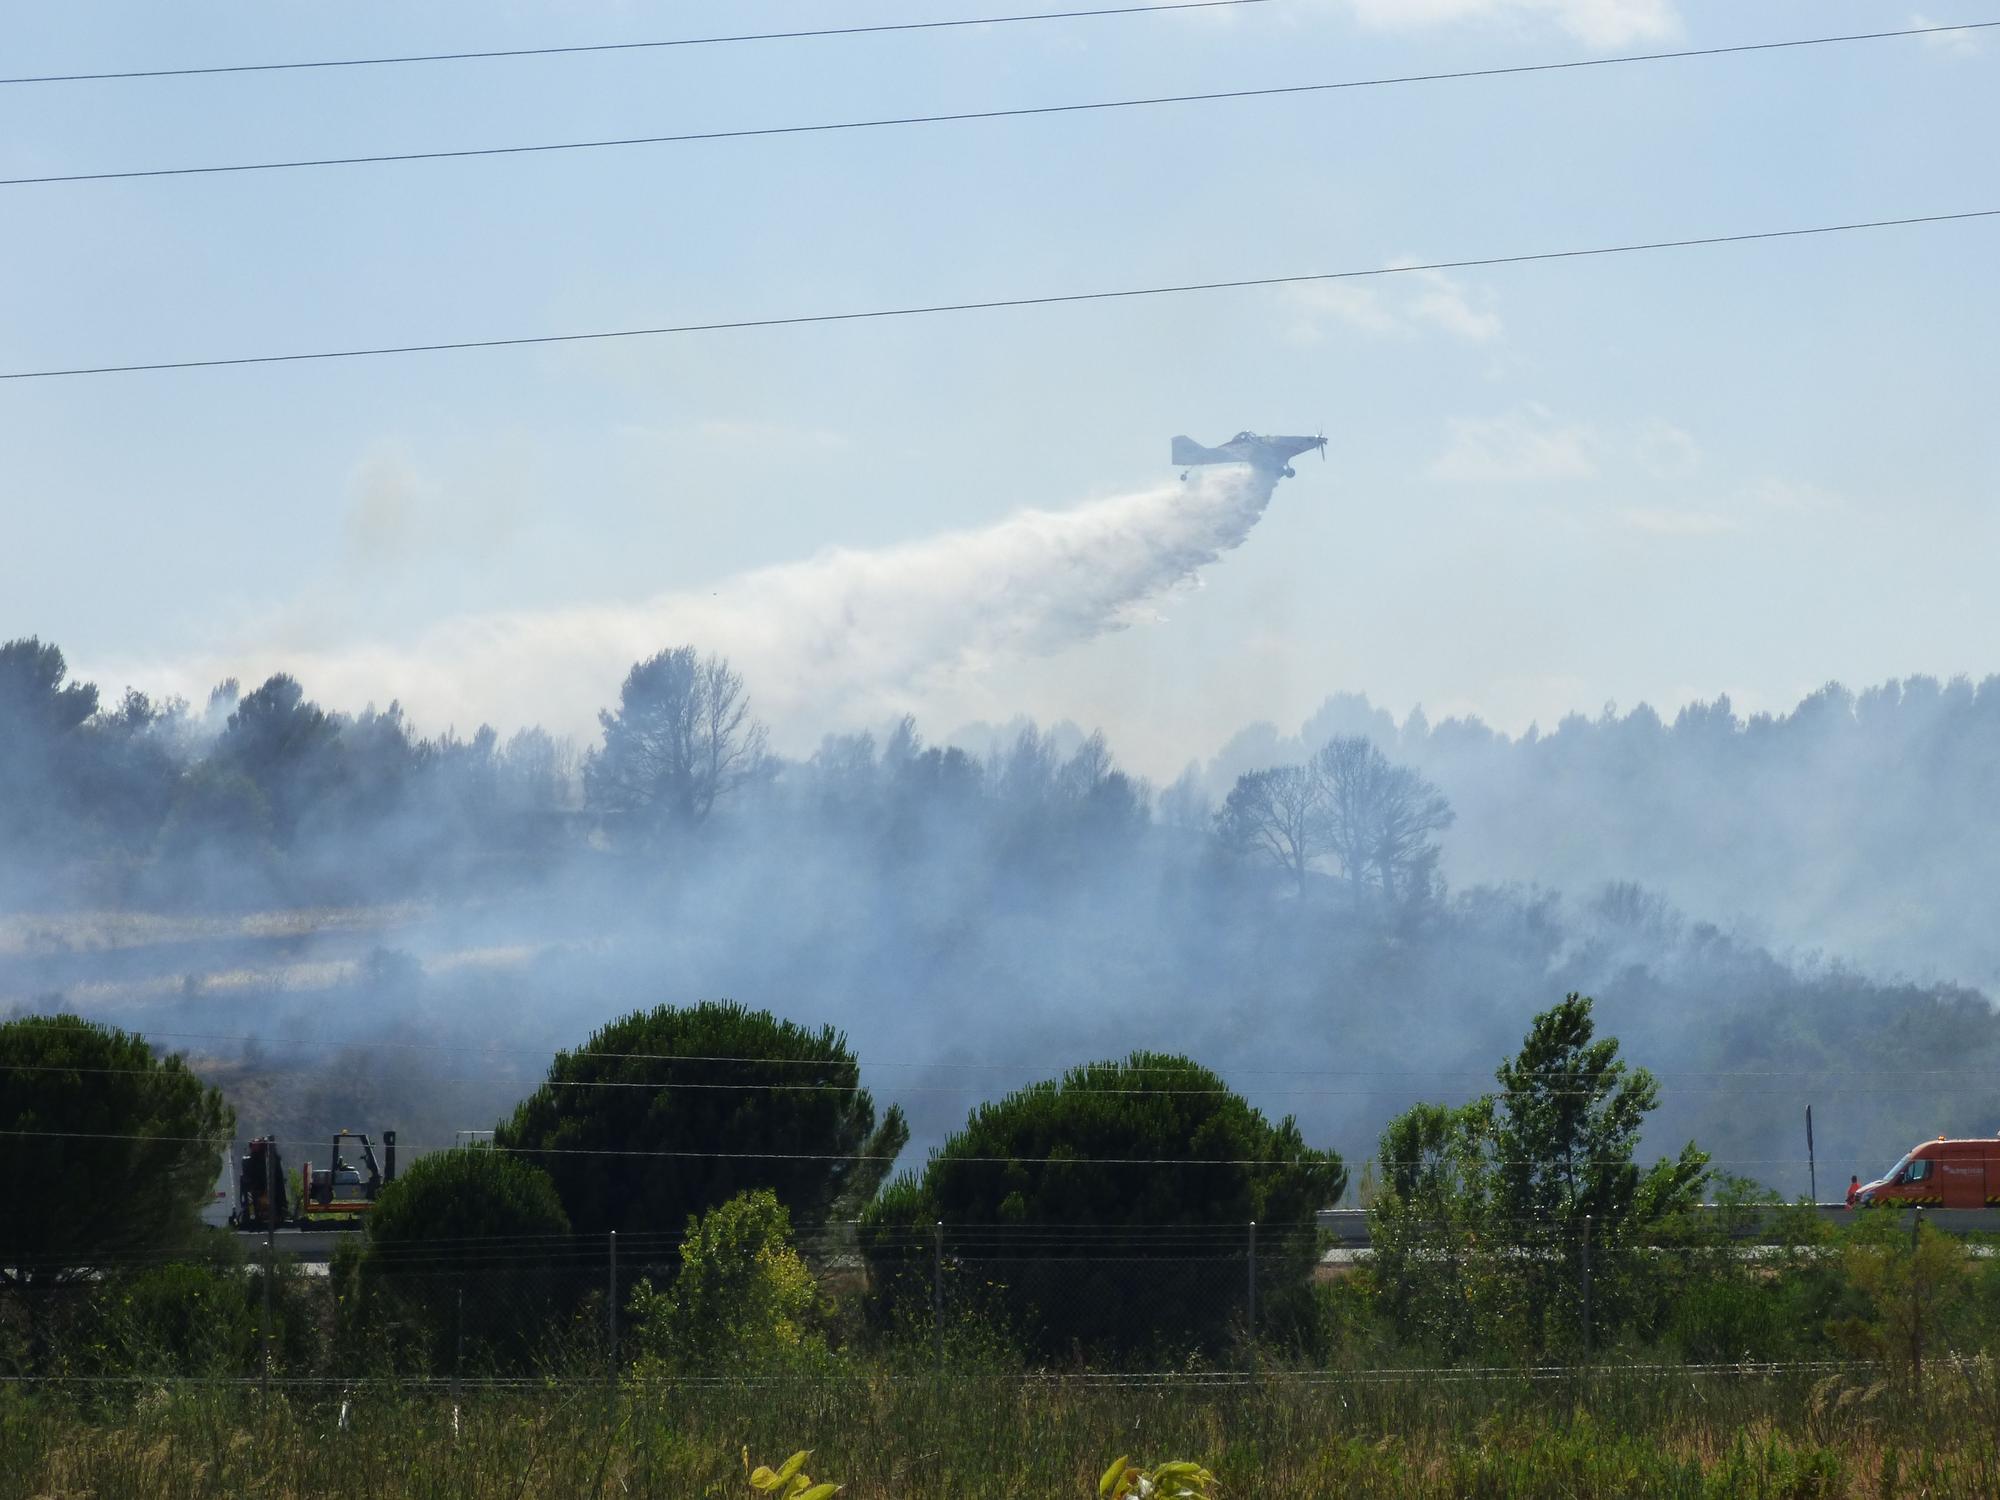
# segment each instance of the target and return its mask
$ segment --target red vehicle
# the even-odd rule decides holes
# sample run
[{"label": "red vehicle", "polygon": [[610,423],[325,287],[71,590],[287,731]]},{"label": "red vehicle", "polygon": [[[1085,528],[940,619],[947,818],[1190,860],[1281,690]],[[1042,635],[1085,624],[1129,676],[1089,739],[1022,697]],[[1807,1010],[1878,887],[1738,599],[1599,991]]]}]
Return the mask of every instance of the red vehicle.
[{"label": "red vehicle", "polygon": [[1854,1205],[1883,1204],[1975,1209],[2000,1206],[2000,1138],[1949,1140],[1941,1137],[1915,1147],[1880,1179],[1862,1186]]}]

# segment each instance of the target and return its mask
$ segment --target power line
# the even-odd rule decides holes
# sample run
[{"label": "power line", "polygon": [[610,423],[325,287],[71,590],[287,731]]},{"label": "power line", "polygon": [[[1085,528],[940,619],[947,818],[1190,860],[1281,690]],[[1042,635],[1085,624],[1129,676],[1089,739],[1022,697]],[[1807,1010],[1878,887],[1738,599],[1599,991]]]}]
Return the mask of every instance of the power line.
[{"label": "power line", "polygon": [[[1018,1063],[944,1057],[928,1060],[822,1059],[766,1056],[603,1051],[584,1048],[491,1048],[473,1044],[426,1043],[375,1038],[301,1040],[256,1035],[132,1029],[127,1034],[153,1039],[218,1042],[301,1051],[407,1051],[455,1054],[508,1055],[546,1059],[560,1052],[567,1057],[599,1060],[845,1069],[880,1068],[1030,1072],[1049,1075],[1050,1083],[1085,1064]],[[1230,1069],[1236,1076],[1325,1078],[1494,1079],[1494,1067],[1398,1069],[1361,1067]],[[1885,1075],[1880,1067],[1844,1068],[1681,1070],[1644,1068],[1656,1080],[1672,1078],[1731,1079],[1873,1079]],[[1916,1078],[1963,1078],[1991,1083],[1991,1068],[1925,1069],[1896,1068],[1894,1076]],[[83,1018],[62,1016],[24,1016],[0,1023],[5,1026],[64,1026]],[[1110,1059],[1120,1072],[1137,1075],[1183,1071],[1170,1065],[1133,1065]],[[1528,1069],[1523,1076],[1561,1079],[1575,1075],[1575,1068]],[[62,1069],[60,1065],[10,1064],[16,1070],[129,1071],[120,1069]],[[495,1081],[512,1081],[513,1074],[480,1075]]]},{"label": "power line", "polygon": [[[1150,1158],[1041,1156],[976,1156],[933,1154],[927,1166],[1101,1167],[1105,1166],[1291,1168],[1313,1169],[1333,1165],[1310,1147],[1307,1155],[1283,1157],[1224,1158],[1183,1156]],[[903,1153],[850,1153],[563,1147],[507,1146],[508,1155],[611,1158],[895,1163]],[[133,1142],[158,1145],[215,1145],[212,1139],[204,1136],[180,1137],[135,1133],[10,1129],[0,1131],[0,1137]],[[1806,1158],[1707,1158],[1708,1166],[1804,1166]],[[1571,1159],[1574,1166],[1631,1166],[1629,1157]],[[1375,1161],[1378,1170],[1427,1167],[1433,1163],[1419,1159]],[[454,1149],[445,1145],[398,1140],[398,1150],[417,1153]],[[1481,1164],[1490,1167],[1547,1165],[1542,1160],[1487,1158]],[[323,1137],[278,1140],[281,1149],[312,1149]]]},{"label": "power line", "polygon": [[[618,1079],[528,1079],[515,1072],[431,1076],[430,1085],[515,1084],[532,1083],[535,1088],[677,1092],[756,1092],[856,1094],[874,1092],[864,1083]],[[1844,1075],[1880,1080],[1880,1069],[1854,1074],[1806,1070],[1725,1077],[1753,1077],[1759,1081],[1735,1086],[1670,1086],[1662,1092],[1669,1097],[1735,1098],[1771,1095],[1773,1078],[1790,1077],[1814,1080],[1814,1091],[1830,1097],[1906,1097],[1914,1093],[1941,1094],[1990,1093],[1992,1070],[1960,1070],[1949,1075],[1969,1080],[1958,1087],[1941,1087],[1928,1071],[1896,1075],[1924,1079],[1901,1087],[1850,1087],[1827,1081]],[[1412,1090],[1406,1085],[1346,1089],[1284,1088],[1254,1090],[1259,1098],[1370,1098],[1407,1096]],[[0,1063],[0,1073],[155,1076],[157,1068],[74,1066],[57,1063]],[[1110,1097],[1228,1097],[1243,1091],[1228,1087],[1089,1087],[1083,1092]],[[1479,1097],[1502,1101],[1524,1098],[1596,1098],[1642,1069],[1630,1066],[1603,1089],[1485,1090]],[[896,1095],[982,1095],[991,1086],[979,1083],[895,1085]],[[799,1059],[695,1059],[662,1056],[657,1061],[691,1062],[791,1063]],[[1022,1088],[1053,1087],[1059,1080],[1045,1078]],[[209,1078],[200,1068],[188,1068],[196,1077]],[[853,1068],[859,1065],[829,1064],[829,1068]],[[1656,1082],[1663,1076],[1644,1069]]]},{"label": "power line", "polygon": [[1234,90],[988,110],[532,144],[43,175],[0,179],[0,187],[8,187],[248,173],[554,153],[828,133],[1145,108],[1173,105],[1288,96],[1762,52],[2000,27],[2000,20],[1961,24],[1542,63]]},{"label": "power line", "polygon": [[1150,14],[1262,4],[1269,0],[1181,0],[1177,2],[935,20],[607,43],[348,58],[24,76],[0,78],[0,86],[202,76],[603,53],[939,30],[1021,23]]},{"label": "power line", "polygon": [[0,380],[22,380],[342,360],[483,349],[555,345],[744,330],[830,324],[1157,297],[1502,266],[1829,235],[1863,230],[1958,222],[2000,216],[2000,207],[1974,210],[1500,256],[1478,257],[1352,270],[967,301],[843,312],[755,318],[576,333],[534,335],[272,354],[65,367],[0,372]]}]

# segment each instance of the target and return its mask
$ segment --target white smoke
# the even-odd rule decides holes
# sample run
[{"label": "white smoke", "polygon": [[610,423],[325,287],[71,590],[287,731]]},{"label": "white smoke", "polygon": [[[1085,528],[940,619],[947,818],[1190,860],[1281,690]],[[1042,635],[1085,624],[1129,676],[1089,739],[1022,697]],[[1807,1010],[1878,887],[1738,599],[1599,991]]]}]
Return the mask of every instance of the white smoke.
[{"label": "white smoke", "polygon": [[222,675],[240,676],[247,688],[274,671],[290,671],[322,703],[352,709],[397,698],[415,721],[428,727],[541,723],[559,731],[589,734],[632,662],[683,642],[727,655],[750,683],[756,710],[791,744],[809,743],[823,730],[873,723],[973,685],[1004,659],[1047,655],[1140,620],[1147,603],[1196,581],[1198,570],[1244,542],[1268,505],[1273,477],[1234,466],[1062,511],[1024,510],[992,526],[873,550],[842,549],[729,577],[707,590],[663,595],[645,602],[465,616],[433,626],[406,643],[357,643],[301,652],[258,646],[173,669],[101,673],[108,680],[141,681],[198,701]]}]

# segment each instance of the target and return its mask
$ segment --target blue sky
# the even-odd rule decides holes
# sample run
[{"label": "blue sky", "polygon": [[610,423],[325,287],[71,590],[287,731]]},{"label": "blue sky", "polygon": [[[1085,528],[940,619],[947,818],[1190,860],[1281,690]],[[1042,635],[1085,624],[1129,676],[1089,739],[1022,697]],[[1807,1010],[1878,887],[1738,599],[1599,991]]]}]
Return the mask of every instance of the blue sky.
[{"label": "blue sky", "polygon": [[[627,343],[0,385],[0,636],[39,632],[100,681],[198,693],[217,675],[296,664],[309,689],[348,708],[397,695],[425,727],[542,717],[581,732],[630,661],[542,647],[586,612],[709,625],[758,682],[779,658],[830,660],[827,692],[764,695],[781,746],[909,706],[935,731],[1019,711],[1104,727],[1127,761],[1164,776],[1254,717],[1294,724],[1335,689],[1519,728],[1574,710],[1715,696],[1778,707],[1824,680],[2000,671],[1994,511],[1998,221],[1770,244],[1263,291]],[[1999,206],[2000,32],[1325,95],[707,145],[0,191],[0,366],[7,369],[563,331],[1349,268]],[[1968,6],[1672,0],[1278,0],[1233,11],[564,58],[0,89],[0,175],[657,133],[1310,82],[1989,18]],[[845,661],[844,631],[877,637],[902,619],[798,614],[788,634],[754,616],[764,570],[810,558],[872,578],[956,536],[967,568],[1017,514],[1166,491],[1171,433],[1215,441],[1239,428],[1330,433],[1330,463],[1307,460],[1238,549],[1067,641],[956,638],[935,614],[909,622],[943,641],[934,660]],[[5,73],[635,39],[1037,8],[992,3],[523,4],[40,7],[8,17]]]}]

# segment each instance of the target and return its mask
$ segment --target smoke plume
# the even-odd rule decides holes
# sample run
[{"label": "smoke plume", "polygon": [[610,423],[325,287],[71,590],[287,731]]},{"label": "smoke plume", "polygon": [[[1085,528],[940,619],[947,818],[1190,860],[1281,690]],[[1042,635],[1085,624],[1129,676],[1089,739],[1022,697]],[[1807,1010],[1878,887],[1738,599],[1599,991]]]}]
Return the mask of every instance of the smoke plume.
[{"label": "smoke plume", "polygon": [[166,672],[138,668],[125,675],[199,700],[209,684],[228,674],[252,683],[279,669],[298,675],[322,703],[351,708],[396,697],[428,724],[533,724],[588,734],[630,664],[669,645],[692,642],[727,655],[755,686],[757,711],[806,743],[820,732],[908,711],[937,691],[971,683],[1004,657],[1044,656],[1134,622],[1144,604],[1194,582],[1200,569],[1244,542],[1272,497],[1272,476],[1231,467],[1058,511],[1025,509],[994,525],[873,550],[831,549],[811,558],[741,573],[704,590],[667,594],[642,602],[467,616],[440,624],[407,642],[375,642],[277,654],[268,646]]}]

